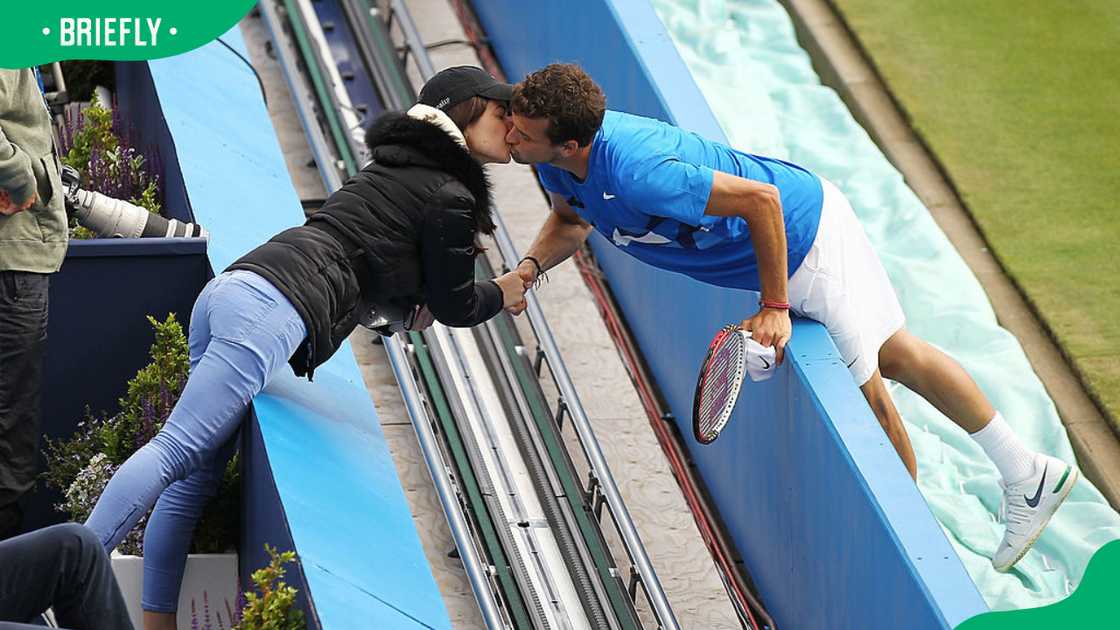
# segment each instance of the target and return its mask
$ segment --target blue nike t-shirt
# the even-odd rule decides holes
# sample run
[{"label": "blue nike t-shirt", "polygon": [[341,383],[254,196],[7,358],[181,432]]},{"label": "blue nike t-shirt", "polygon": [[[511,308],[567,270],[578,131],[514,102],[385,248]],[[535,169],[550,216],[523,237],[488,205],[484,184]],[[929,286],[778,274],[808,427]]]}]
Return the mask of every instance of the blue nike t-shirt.
[{"label": "blue nike t-shirt", "polygon": [[567,171],[543,163],[537,167],[544,189],[562,196],[582,218],[623,251],[656,267],[683,273],[701,281],[727,287],[760,290],[758,264],[745,219],[705,215],[715,170],[775,185],[781,194],[788,252],[788,271],[791,276],[800,266],[815,238],[820,218],[823,194],[819,177],[792,163],[742,152],[657,120],[608,110],[591,146],[587,178],[582,182]]}]

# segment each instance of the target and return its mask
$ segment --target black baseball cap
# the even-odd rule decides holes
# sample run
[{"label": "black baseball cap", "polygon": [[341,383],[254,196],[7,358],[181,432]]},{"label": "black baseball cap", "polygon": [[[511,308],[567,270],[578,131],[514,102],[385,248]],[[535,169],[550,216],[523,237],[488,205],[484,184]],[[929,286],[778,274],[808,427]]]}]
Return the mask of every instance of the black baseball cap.
[{"label": "black baseball cap", "polygon": [[472,97],[477,96],[493,100],[508,101],[512,98],[513,86],[498,81],[481,68],[473,66],[457,66],[445,69],[432,76],[421,89],[417,102],[445,111],[449,108]]}]

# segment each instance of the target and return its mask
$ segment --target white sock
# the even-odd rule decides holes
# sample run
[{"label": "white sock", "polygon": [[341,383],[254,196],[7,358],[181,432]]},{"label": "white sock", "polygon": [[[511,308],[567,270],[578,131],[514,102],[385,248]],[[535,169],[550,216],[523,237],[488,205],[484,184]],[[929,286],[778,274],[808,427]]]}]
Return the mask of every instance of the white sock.
[{"label": "white sock", "polygon": [[1014,483],[1027,478],[1033,473],[1035,453],[1025,447],[998,410],[991,421],[982,429],[969,435],[982,448],[995,465],[1006,483]]}]

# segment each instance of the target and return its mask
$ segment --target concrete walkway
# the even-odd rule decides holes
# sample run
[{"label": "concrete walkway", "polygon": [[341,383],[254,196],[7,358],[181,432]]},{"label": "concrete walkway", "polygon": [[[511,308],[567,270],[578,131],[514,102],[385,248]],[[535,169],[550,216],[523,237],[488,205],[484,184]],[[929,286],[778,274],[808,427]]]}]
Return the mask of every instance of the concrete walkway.
[{"label": "concrete walkway", "polygon": [[1056,344],[988,248],[971,217],[933,157],[903,117],[888,90],[849,31],[827,0],[781,0],[793,19],[800,42],[808,52],[823,83],[836,90],[856,118],[901,173],[984,287],[1001,326],[1014,334],[1057,407],[1079,461],[1080,468],[1116,509],[1120,508],[1120,441],[1087,393]]}]

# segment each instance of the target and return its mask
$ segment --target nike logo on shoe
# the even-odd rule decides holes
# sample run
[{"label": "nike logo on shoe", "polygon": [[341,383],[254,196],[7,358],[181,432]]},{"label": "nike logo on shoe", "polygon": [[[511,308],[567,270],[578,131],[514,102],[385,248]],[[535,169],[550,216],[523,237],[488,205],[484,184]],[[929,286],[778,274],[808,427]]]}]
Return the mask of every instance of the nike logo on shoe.
[{"label": "nike logo on shoe", "polygon": [[[1006,572],[1026,555],[1039,538],[1055,513],[1067,498],[1078,478],[1076,469],[1062,461],[1049,455],[1035,454],[1034,459],[1034,470],[1028,478],[1004,487],[1003,505],[1010,510],[1005,517],[1006,529],[1002,540],[992,558],[992,565],[997,571]],[[1052,494],[1045,493],[1048,483],[1059,491]],[[1040,475],[1037,468],[1037,463],[1045,464]],[[1034,484],[1038,485],[1031,498],[1030,489]],[[1050,469],[1062,475],[1051,475]]]},{"label": "nike logo on shoe", "polygon": [[1033,498],[1029,498],[1024,495],[1024,498],[1028,506],[1036,509],[1039,503],[1045,482],[1048,465],[1045,468],[1036,492]]},{"label": "nike logo on shoe", "polygon": [[603,201],[604,200],[609,200],[613,199],[617,196],[606,193],[605,190],[602,194]]}]

